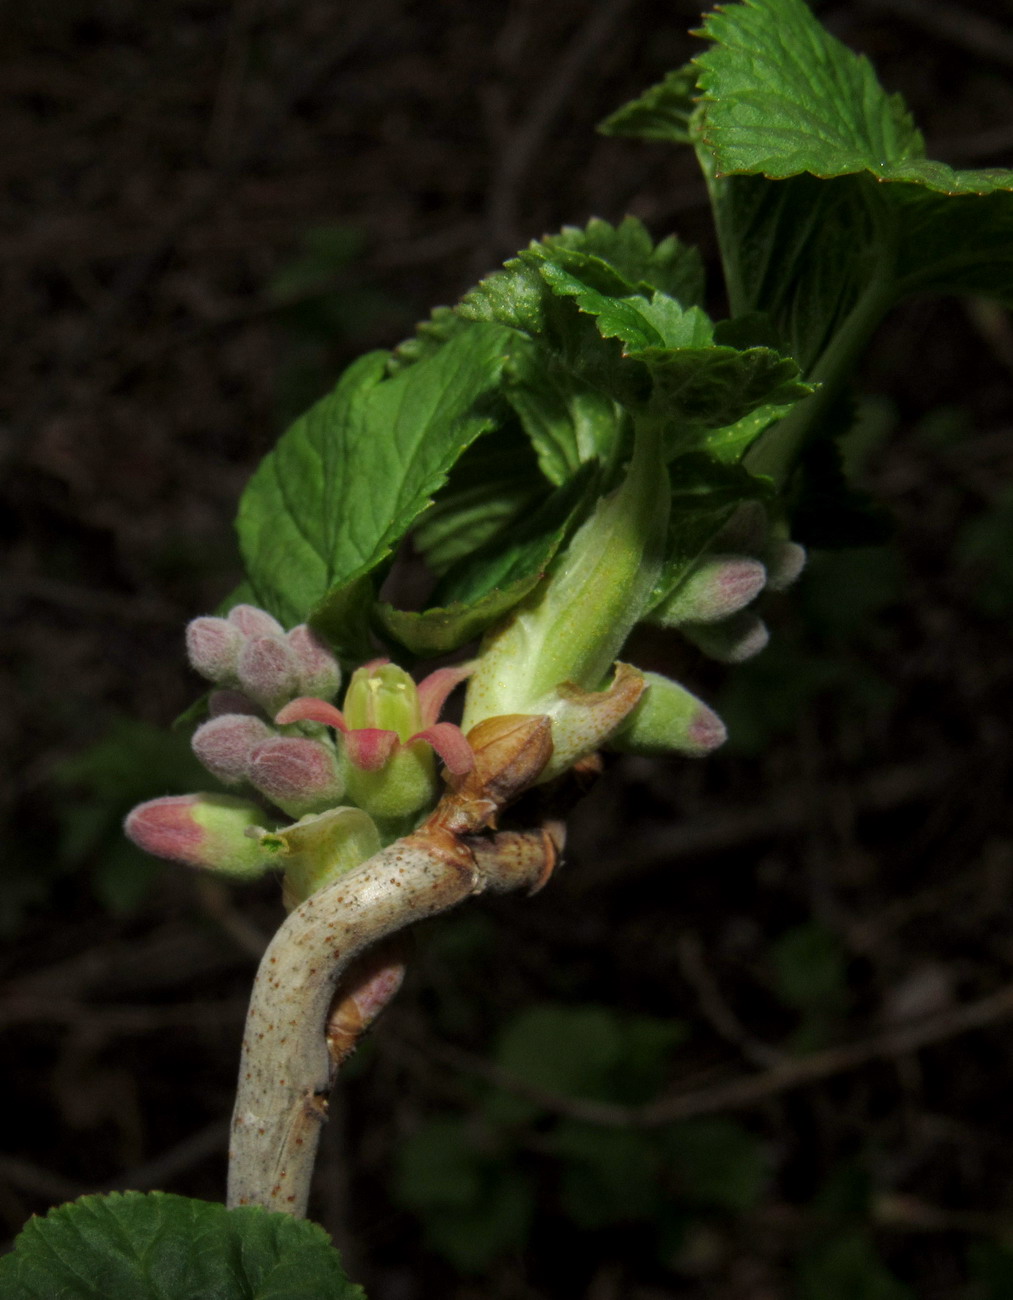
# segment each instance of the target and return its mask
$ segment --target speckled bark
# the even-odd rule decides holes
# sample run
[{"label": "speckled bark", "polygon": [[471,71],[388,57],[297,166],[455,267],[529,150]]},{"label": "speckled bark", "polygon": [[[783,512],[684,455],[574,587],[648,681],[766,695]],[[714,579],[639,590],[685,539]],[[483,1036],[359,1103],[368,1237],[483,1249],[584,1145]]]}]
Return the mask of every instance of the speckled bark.
[{"label": "speckled bark", "polygon": [[265,953],[256,977],[245,1029],[230,1151],[228,1205],[255,1204],[301,1217],[305,1214],[317,1145],[337,1067],[327,1042],[326,1028],[335,992],[350,963],[381,939],[422,918],[434,915],[485,889],[538,888],[551,871],[557,848],[546,832],[478,834],[544,764],[552,749],[546,719],[501,719],[514,729],[488,728],[488,744],[477,749],[478,767],[462,788],[448,794],[425,825],[306,900],[283,923]]},{"label": "speckled bark", "polygon": [[304,1215],[317,1142],[335,1072],[324,1031],[335,989],[351,961],[378,940],[411,922],[447,909],[483,887],[472,856],[463,846],[456,854],[438,852],[429,840],[418,842],[412,836],[388,848],[339,881],[313,895],[285,920],[264,955],[252,995],[244,1037],[230,1152],[229,1205],[259,1204],[299,1216]]}]

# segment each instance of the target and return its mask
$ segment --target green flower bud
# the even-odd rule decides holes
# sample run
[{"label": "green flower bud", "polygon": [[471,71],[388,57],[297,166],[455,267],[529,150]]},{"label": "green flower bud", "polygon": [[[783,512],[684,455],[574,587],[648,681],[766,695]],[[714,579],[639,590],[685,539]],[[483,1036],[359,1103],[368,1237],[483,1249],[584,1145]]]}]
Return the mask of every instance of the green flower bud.
[{"label": "green flower bud", "polygon": [[742,610],[717,623],[684,624],[680,628],[681,633],[705,654],[721,663],[730,664],[741,663],[757,654],[765,648],[769,640],[769,632],[765,623],[751,610]]},{"label": "green flower bud", "polygon": [[768,545],[764,557],[768,572],[768,588],[779,593],[789,588],[799,577],[806,563],[807,555],[805,548],[799,544],[786,539],[774,538]]},{"label": "green flower bud", "polygon": [[376,729],[394,731],[402,744],[424,727],[416,683],[405,670],[390,662],[379,660],[359,667],[352,675],[343,703],[343,713],[348,727],[353,730]]},{"label": "green flower bud", "polygon": [[610,747],[619,751],[651,756],[674,752],[692,757],[702,757],[723,744],[728,734],[723,722],[711,709],[677,682],[655,673],[645,673],[646,687],[637,705],[609,740]]},{"label": "green flower bud", "polygon": [[157,856],[236,878],[250,878],[261,874],[273,865],[272,855],[246,833],[263,818],[263,811],[256,805],[228,795],[194,794],[159,798],[140,804],[127,816],[124,829],[128,837],[141,848]]},{"label": "green flower bud", "polygon": [[650,622],[666,627],[677,627],[690,622],[709,623],[720,620],[748,605],[762,590],[767,580],[767,571],[762,563],[748,556],[711,554],[701,559],[681,583],[650,615]]}]

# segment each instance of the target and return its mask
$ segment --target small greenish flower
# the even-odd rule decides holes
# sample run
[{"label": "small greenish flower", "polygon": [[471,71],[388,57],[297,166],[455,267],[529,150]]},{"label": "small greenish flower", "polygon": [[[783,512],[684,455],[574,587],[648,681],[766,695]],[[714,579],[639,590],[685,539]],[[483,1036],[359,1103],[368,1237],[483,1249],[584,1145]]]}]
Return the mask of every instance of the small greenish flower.
[{"label": "small greenish flower", "polygon": [[333,727],[339,734],[339,761],[349,798],[372,815],[385,820],[410,817],[434,802],[439,790],[435,759],[438,754],[453,775],[462,775],[473,768],[474,756],[459,726],[437,720],[447,696],[472,670],[471,664],[437,670],[417,685],[406,671],[382,658],[360,667],[352,676],[341,711],[325,700],[304,696],[283,707],[274,720],[279,726],[309,720]]}]

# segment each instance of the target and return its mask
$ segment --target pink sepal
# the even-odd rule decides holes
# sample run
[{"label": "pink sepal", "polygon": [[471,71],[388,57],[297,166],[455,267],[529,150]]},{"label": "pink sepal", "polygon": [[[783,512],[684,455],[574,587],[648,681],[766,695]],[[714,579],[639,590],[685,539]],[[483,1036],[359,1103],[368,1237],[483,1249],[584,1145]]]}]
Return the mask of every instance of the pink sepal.
[{"label": "pink sepal", "polygon": [[435,723],[448,697],[455,687],[473,673],[477,665],[476,661],[470,661],[459,665],[438,669],[428,675],[419,683],[417,688],[422,720],[428,727]]},{"label": "pink sepal", "polygon": [[398,734],[394,731],[376,728],[358,728],[345,732],[345,748],[349,760],[354,766],[367,771],[375,771],[381,769],[388,761],[399,744]]},{"label": "pink sepal", "polygon": [[445,722],[434,724],[412,736],[408,743],[420,740],[427,742],[443,761],[452,774],[461,775],[472,770],[475,762],[473,752],[461,729],[454,724]]},{"label": "pink sepal", "polygon": [[296,699],[285,705],[275,717],[275,725],[286,725],[300,721],[314,721],[334,728],[343,733],[348,733],[348,727],[342,712],[333,705],[316,697],[304,696]]}]

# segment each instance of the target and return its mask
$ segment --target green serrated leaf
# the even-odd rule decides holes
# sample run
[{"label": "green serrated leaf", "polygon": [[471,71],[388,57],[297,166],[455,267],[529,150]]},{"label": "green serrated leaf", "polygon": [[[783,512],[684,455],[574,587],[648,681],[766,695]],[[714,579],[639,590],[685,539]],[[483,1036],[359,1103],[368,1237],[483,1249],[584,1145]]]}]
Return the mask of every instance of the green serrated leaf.
[{"label": "green serrated leaf", "polygon": [[550,482],[560,485],[576,474],[581,465],[593,460],[607,461],[619,441],[622,412],[611,398],[583,382],[533,341],[524,347],[515,349],[508,371],[508,380],[505,395],[517,414],[537,454],[540,468]]},{"label": "green serrated leaf", "polygon": [[568,333],[573,323],[570,313],[559,314],[559,305],[540,275],[540,263],[551,262],[574,275],[586,286],[609,296],[651,295],[655,290],[675,299],[685,308],[700,306],[703,295],[702,264],[698,253],[671,236],[655,245],[640,222],[629,216],[616,228],[596,218],[585,228],[566,227],[558,234],[533,243],[464,297],[456,310],[467,319],[501,323],[532,337],[540,338],[551,353],[566,351]]},{"label": "green serrated leaf", "polygon": [[900,98],[883,92],[868,61],[850,51],[822,28],[803,0],[752,0],[725,7],[708,17],[701,34],[714,43],[695,60],[703,99],[693,123],[694,141],[711,189],[732,309],[735,314],[768,312],[781,344],[824,389],[770,429],[751,454],[753,466],[784,483],[806,439],[819,436],[824,415],[885,311],[904,294],[921,291],[989,293],[1010,302],[1013,292],[1013,172],[996,169],[961,172],[925,158],[923,142]]},{"label": "green serrated leaf", "polygon": [[530,246],[526,253],[532,256],[547,256],[560,261],[580,274],[593,264],[607,268],[628,286],[623,292],[634,290],[645,294],[657,290],[675,299],[685,307],[703,306],[704,276],[701,257],[697,249],[681,243],[674,234],[655,243],[643,223],[628,215],[617,227],[599,218],[593,218],[584,228],[564,227],[562,231]]},{"label": "green serrated leaf", "polygon": [[433,594],[433,606],[420,612],[398,610],[387,604],[379,605],[376,612],[381,628],[416,654],[434,656],[454,650],[473,639],[522,600],[545,577],[547,567],[570,529],[587,493],[589,474],[583,473],[555,492],[527,517],[491,539],[444,575]]},{"label": "green serrated leaf", "polygon": [[412,532],[413,542],[434,574],[441,575],[535,505],[544,495],[547,481],[539,471],[539,461],[533,448],[515,421],[511,420],[489,436],[481,438],[470,446],[454,466],[446,484],[438,493],[433,504],[419,518]]},{"label": "green serrated leaf", "polygon": [[749,446],[780,415],[814,391],[800,377],[796,362],[764,347],[742,351],[714,346],[709,348],[649,349],[637,356],[648,367],[654,385],[649,408],[666,422],[666,442],[668,457],[704,449],[718,461],[731,462],[740,459]]},{"label": "green serrated leaf", "polygon": [[428,503],[466,447],[494,423],[487,403],[498,384],[509,341],[503,329],[488,327],[468,329],[439,348],[433,355],[390,377],[386,377],[387,353],[373,352],[352,365],[334,390],[292,426],[261,465],[244,493],[237,523],[242,551],[259,603],[289,624],[303,620],[311,610],[330,636],[340,642],[341,630],[325,601],[330,593],[381,564]]},{"label": "green serrated leaf", "polygon": [[813,14],[805,0],[756,0],[748,4],[735,4],[708,15],[699,34],[714,42],[714,46],[694,60],[704,104],[700,133],[706,147],[713,153],[719,172],[758,172],[781,178],[803,171],[826,177],[867,169],[877,172],[924,157],[923,141],[898,96],[888,96],[880,87],[870,63],[831,36]]},{"label": "green serrated leaf", "polygon": [[[609,354],[582,345],[571,348],[566,362],[630,408],[648,410],[665,422],[669,456],[711,443],[722,460],[740,456],[759,433],[813,389],[800,380],[796,363],[768,348],[739,349],[714,345],[712,323],[698,307],[685,308],[663,293],[617,297],[588,282],[544,253],[540,253],[539,272],[555,296],[574,301],[582,314],[590,317],[603,340],[618,340],[622,352]],[[767,408],[757,419],[730,430],[760,407]]]},{"label": "green serrated leaf", "polygon": [[[564,264],[547,258],[538,269],[555,295],[573,298],[583,312],[594,317],[596,326],[603,338],[616,338],[622,343],[624,354],[636,355],[650,348],[706,347],[712,342],[713,332],[710,320],[699,307],[683,308],[676,300],[664,294],[615,296],[626,288],[620,283],[613,290],[590,283]],[[592,269],[585,265],[580,272]]]},{"label": "green serrated leaf", "polygon": [[414,334],[397,346],[392,353],[387,366],[388,374],[393,374],[431,356],[449,341],[469,328],[469,323],[451,308],[440,306],[433,310],[429,318],[418,323]]},{"label": "green serrated leaf", "polygon": [[254,1208],[227,1210],[224,1206],[169,1194],[128,1192],[85,1197],[29,1221],[15,1243],[15,1251],[0,1260],[0,1290],[6,1300],[188,1300],[302,1300],[318,1296],[334,1300],[364,1300],[363,1290],[350,1282],[325,1230],[307,1221]]},{"label": "green serrated leaf", "polygon": [[[576,447],[570,403],[574,393],[593,388],[600,394],[594,453],[605,458],[615,451],[619,425],[607,430],[601,397],[627,409],[651,411],[673,429],[672,452],[691,446],[706,432],[735,423],[759,406],[789,405],[810,390],[799,385],[792,362],[768,350],[714,349],[712,324],[697,303],[697,263],[667,241],[652,250],[642,226],[628,221],[616,229],[595,221],[584,231],[570,229],[531,246],[466,296],[458,310],[468,318],[499,322],[528,337],[530,348],[516,349],[506,391],[537,447],[546,476],[558,482],[586,454]],[[721,445],[740,451],[755,430],[738,430]],[[654,273],[662,286],[645,279]]]},{"label": "green serrated leaf", "polygon": [[880,181],[910,182],[944,194],[986,194],[1013,187],[1013,173],[1002,169],[958,170],[925,157],[924,141],[901,97],[884,92],[869,61],[846,47],[822,26],[804,0],[753,0],[723,7],[707,16],[699,34],[715,44],[694,60],[703,104],[698,133],[703,147],[712,155],[718,174],[749,173],[780,179],[806,172],[822,178],[866,171]]},{"label": "green serrated leaf", "polygon": [[667,73],[663,80],[612,114],[601,123],[598,129],[603,135],[631,137],[675,143],[687,143],[691,142],[690,121],[694,111],[697,74],[692,64]]}]

